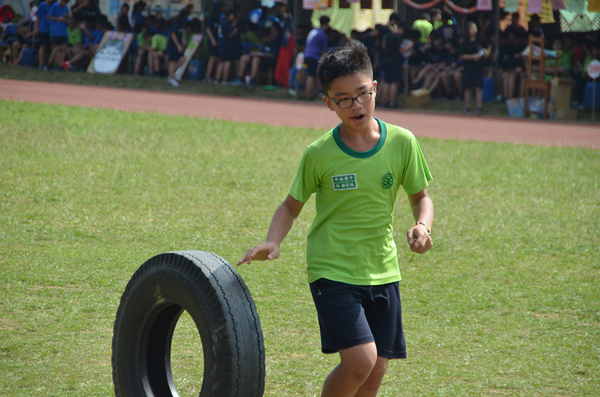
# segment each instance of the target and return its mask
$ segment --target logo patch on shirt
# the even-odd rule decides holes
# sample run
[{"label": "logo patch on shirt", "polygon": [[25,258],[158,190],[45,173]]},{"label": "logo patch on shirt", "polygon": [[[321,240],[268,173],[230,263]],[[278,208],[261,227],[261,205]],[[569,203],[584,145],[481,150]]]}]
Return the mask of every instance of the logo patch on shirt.
[{"label": "logo patch on shirt", "polygon": [[352,173],[353,174],[338,175],[332,176],[333,187],[334,191],[343,190],[350,190],[357,189],[357,185],[356,174]]},{"label": "logo patch on shirt", "polygon": [[393,186],[394,180],[393,174],[389,173],[384,174],[381,180],[381,187],[386,190]]}]

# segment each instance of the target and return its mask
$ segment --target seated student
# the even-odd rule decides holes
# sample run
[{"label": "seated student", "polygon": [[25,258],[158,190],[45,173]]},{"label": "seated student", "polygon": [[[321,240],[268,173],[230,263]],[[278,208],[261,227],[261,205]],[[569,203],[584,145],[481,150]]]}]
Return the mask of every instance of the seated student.
[{"label": "seated student", "polygon": [[282,41],[283,27],[278,23],[273,23],[267,36],[262,38],[263,48],[262,52],[256,53],[244,54],[240,59],[236,82],[234,81],[235,86],[240,84],[246,74],[246,70],[250,64],[250,78],[246,85],[249,88],[253,88],[256,84],[256,80],[260,71],[264,71],[270,68],[275,68],[279,51]]},{"label": "seated student", "polygon": [[410,40],[413,44],[411,53],[408,59],[408,81],[405,83],[412,89],[416,87],[418,81],[416,77],[427,62],[427,46],[420,41],[421,33],[415,30],[411,30],[406,33],[406,38]]},{"label": "seated student", "polygon": [[448,56],[443,40],[443,37],[439,34],[435,34],[431,36],[432,45],[427,54],[427,62],[415,77],[415,81],[419,82],[423,80],[422,87],[428,89],[431,93],[437,86],[437,81],[441,70],[445,67]]},{"label": "seated student", "polygon": [[507,29],[502,34],[499,49],[499,65],[501,69],[500,80],[502,98],[507,99],[513,98],[520,90],[517,89],[518,83],[522,78],[525,67],[523,58],[521,54],[524,48],[520,39],[515,33],[514,29]]},{"label": "seated student", "polygon": [[[67,29],[68,35],[67,45],[66,52],[64,56],[65,59],[72,59],[81,49],[83,42],[83,33],[80,27],[81,21],[73,18],[70,23]],[[62,65],[63,69],[70,70],[71,68],[70,64],[65,60]]]},{"label": "seated student", "polygon": [[[19,22],[17,30],[17,35],[15,40],[12,44],[11,54],[13,54],[13,65],[15,66],[20,64],[22,59],[22,50],[29,48],[34,47],[34,37],[33,32],[36,18],[35,15],[37,8],[36,3],[32,1],[28,4],[31,11],[30,14]],[[23,34],[22,28],[28,29]]]},{"label": "seated student", "polygon": [[69,0],[60,0],[56,3],[54,3],[50,9],[46,18],[50,21],[50,35],[52,47],[51,53],[48,62],[50,66],[46,66],[44,70],[48,71],[55,62],[58,65],[57,70],[62,70],[62,64],[66,50],[68,37],[67,30],[67,25],[71,17],[67,5]]},{"label": "seated student", "polygon": [[63,63],[63,68],[70,69],[73,67],[78,67],[85,69],[97,51],[98,46],[101,42],[105,32],[111,30],[112,30],[112,25],[107,21],[106,17],[100,16],[94,25],[90,25],[85,19],[79,26],[83,32],[83,42],[78,52],[69,60]]},{"label": "seated student", "polygon": [[[167,46],[168,40],[167,36],[160,33],[152,35],[151,45],[148,51],[148,76],[152,77],[156,77],[160,75],[162,68],[162,62],[165,57],[165,53]],[[160,22],[159,26],[163,24]]]},{"label": "seated student", "polygon": [[260,52],[262,45],[259,36],[260,26],[248,22],[244,24],[245,30],[241,33],[242,49],[242,54],[248,54],[251,52]]},{"label": "seated student", "polygon": [[[442,96],[444,98],[455,98],[461,95],[462,89],[461,85],[457,84],[457,76],[463,77],[462,76],[463,67],[457,45],[455,41],[448,41],[446,44],[446,49],[448,56],[446,59],[446,64],[440,72],[436,85],[431,88],[435,89],[438,84],[443,89]],[[462,79],[459,83],[462,84]]]},{"label": "seated student", "polygon": [[168,61],[167,65],[168,69],[168,84],[175,86],[179,86],[179,79],[176,78],[175,73],[185,60],[184,53],[188,43],[183,40],[183,31],[190,28],[188,18],[194,6],[190,4],[180,11],[169,35],[166,49],[166,53],[168,56]]},{"label": "seated student", "polygon": [[150,28],[145,25],[137,35],[138,52],[137,53],[134,69],[134,74],[140,76],[142,75],[143,69],[147,62],[147,55],[151,49],[152,35]]}]

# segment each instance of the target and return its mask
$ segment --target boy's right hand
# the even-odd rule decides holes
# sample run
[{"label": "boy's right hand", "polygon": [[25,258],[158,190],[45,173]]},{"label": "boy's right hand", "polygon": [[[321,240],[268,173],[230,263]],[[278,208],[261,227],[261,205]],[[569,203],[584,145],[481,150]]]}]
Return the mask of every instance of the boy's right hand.
[{"label": "boy's right hand", "polygon": [[280,253],[279,246],[273,243],[263,243],[248,250],[240,260],[235,264],[238,266],[246,262],[246,263],[251,264],[252,260],[273,260],[279,257]]}]

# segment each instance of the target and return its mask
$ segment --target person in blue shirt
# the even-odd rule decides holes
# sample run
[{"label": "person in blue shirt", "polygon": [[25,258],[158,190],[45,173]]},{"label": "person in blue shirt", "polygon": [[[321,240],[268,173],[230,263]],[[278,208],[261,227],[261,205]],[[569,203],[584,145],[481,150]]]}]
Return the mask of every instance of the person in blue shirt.
[{"label": "person in blue shirt", "polygon": [[38,55],[39,68],[42,69],[46,66],[48,59],[49,52],[51,44],[50,39],[50,21],[46,18],[55,0],[47,0],[40,3],[37,10],[36,15],[37,18],[35,23],[34,32],[35,35],[38,39],[39,46]]},{"label": "person in blue shirt", "polygon": [[313,100],[313,95],[317,87],[317,66],[321,55],[327,51],[329,46],[327,32],[330,28],[329,27],[330,18],[327,16],[322,16],[319,20],[320,24],[320,28],[315,28],[311,30],[307,38],[304,54],[308,70],[306,81],[306,100]]},{"label": "person in blue shirt", "polygon": [[103,18],[98,18],[95,24],[95,28],[90,29],[90,25],[87,21],[83,21],[80,25],[80,28],[83,32],[83,42],[79,50],[70,60],[63,62],[62,67],[67,70],[77,66],[85,67],[84,61],[85,59],[89,62],[94,56],[98,46],[102,40],[105,31],[112,30],[112,25]]},{"label": "person in blue shirt", "polygon": [[52,46],[52,50],[48,62],[49,66],[45,66],[44,70],[49,70],[49,67],[54,63],[59,64],[58,69],[62,70],[62,64],[66,52],[68,35],[67,29],[71,16],[67,7],[68,1],[70,0],[60,0],[56,3],[54,3],[50,9],[46,18],[50,21],[50,37]]}]

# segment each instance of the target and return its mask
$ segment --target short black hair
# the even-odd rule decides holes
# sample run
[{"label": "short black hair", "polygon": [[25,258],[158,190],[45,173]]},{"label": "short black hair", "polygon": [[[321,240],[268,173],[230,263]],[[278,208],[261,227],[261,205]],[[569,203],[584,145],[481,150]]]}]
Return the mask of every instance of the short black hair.
[{"label": "short black hair", "polygon": [[317,70],[317,75],[323,91],[327,93],[333,80],[338,77],[346,76],[358,73],[364,73],[372,78],[373,74],[373,68],[366,47],[360,42],[352,38],[346,45],[334,48],[320,58]]},{"label": "short black hair", "polygon": [[326,15],[324,15],[319,18],[320,25],[322,26],[329,23],[330,22],[330,18]]}]

